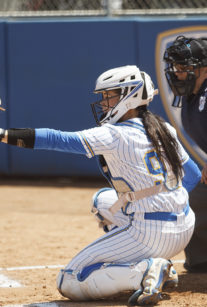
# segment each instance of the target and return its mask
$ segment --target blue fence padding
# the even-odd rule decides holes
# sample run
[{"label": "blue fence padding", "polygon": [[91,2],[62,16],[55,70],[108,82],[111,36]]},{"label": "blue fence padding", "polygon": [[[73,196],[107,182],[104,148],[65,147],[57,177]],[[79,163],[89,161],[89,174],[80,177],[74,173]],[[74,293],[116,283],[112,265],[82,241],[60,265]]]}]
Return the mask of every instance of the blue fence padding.
[{"label": "blue fence padding", "polygon": [[[92,115],[90,105],[96,98],[93,92],[96,77],[105,70],[113,67],[136,62],[136,54],[133,22],[67,22],[32,22],[7,22],[9,74],[9,112],[8,127],[48,127],[62,130],[75,131],[94,126],[95,122]],[[88,175],[95,175],[100,174],[94,158],[91,162],[84,157],[53,152],[33,152],[10,147],[11,160],[10,169],[10,174],[23,174]]]},{"label": "blue fence padding", "polygon": [[[9,114],[7,101],[8,97],[8,89],[7,87],[9,82],[8,77],[8,71],[7,67],[8,63],[7,54],[8,49],[7,48],[7,39],[6,34],[5,23],[4,22],[0,22],[0,96],[3,106],[8,111],[4,112],[0,111],[0,123],[1,123],[0,127],[6,127],[7,125]],[[4,144],[0,144],[0,153],[1,151],[0,158],[0,172],[6,174],[10,173],[10,154],[8,146]]]},{"label": "blue fence padding", "polygon": [[[6,20],[0,21],[0,37],[1,41],[0,48],[0,96],[7,110],[5,114],[0,113],[1,127],[6,128],[16,127],[51,128],[70,131],[76,131],[96,126],[90,107],[90,103],[95,101],[96,97],[93,93],[95,81],[99,74],[108,69],[119,66],[130,64],[135,64],[150,74],[156,85],[155,58],[155,45],[157,34],[171,28],[195,24],[206,24],[207,18],[199,19],[155,19],[133,18],[91,19],[56,19]],[[34,175],[98,175],[99,171],[95,159],[88,159],[82,156],[57,152],[41,151],[33,151],[0,144],[1,151],[0,174]],[[150,107],[154,111],[159,113],[166,118],[166,115],[159,97],[157,97]]]}]

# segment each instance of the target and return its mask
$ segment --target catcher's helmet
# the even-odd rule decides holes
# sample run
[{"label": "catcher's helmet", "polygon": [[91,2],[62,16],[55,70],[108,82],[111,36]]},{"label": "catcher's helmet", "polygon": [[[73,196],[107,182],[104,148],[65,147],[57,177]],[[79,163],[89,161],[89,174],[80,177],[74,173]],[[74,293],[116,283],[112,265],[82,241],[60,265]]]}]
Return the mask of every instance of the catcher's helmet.
[{"label": "catcher's helmet", "polygon": [[97,80],[95,88],[94,93],[101,93],[117,89],[119,97],[118,101],[115,106],[110,108],[108,103],[107,111],[103,111],[101,103],[103,102],[103,98],[96,102],[91,104],[92,110],[95,118],[98,125],[102,125],[106,123],[115,124],[128,110],[137,108],[139,106],[148,104],[152,100],[154,95],[158,93],[158,91],[154,89],[153,83],[150,77],[147,73],[140,71],[138,67],[134,65],[128,65],[108,70],[100,75]]},{"label": "catcher's helmet", "polygon": [[[165,71],[165,73],[168,83],[174,94],[175,98],[173,102],[173,106],[179,107],[180,99],[178,100],[178,104],[176,104],[176,96],[186,96],[191,94],[195,86],[196,78],[195,74],[194,69],[207,66],[207,38],[198,38],[200,39],[193,38],[189,38],[182,36],[178,36],[175,40],[170,47],[167,48],[164,54],[164,60],[167,64]],[[187,76],[185,80],[179,80],[176,75],[175,65],[183,65],[182,72],[186,72]],[[193,68],[189,69],[189,66]]]}]

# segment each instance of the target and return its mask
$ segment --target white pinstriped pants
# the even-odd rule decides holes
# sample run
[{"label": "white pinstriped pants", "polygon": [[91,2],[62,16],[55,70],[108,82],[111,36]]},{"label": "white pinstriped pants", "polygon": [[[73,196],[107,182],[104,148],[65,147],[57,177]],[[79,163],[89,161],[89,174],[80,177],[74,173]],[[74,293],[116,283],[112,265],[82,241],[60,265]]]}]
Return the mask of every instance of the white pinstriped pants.
[{"label": "white pinstriped pants", "polygon": [[107,209],[117,200],[116,192],[112,189],[108,189],[100,194],[96,200],[99,213],[106,218],[112,221],[117,227],[104,235],[86,247],[71,260],[65,268],[78,271],[85,267],[98,262],[115,263],[125,263],[138,262],[147,258],[162,258],[169,259],[183,250],[188,243],[193,233],[195,221],[195,217],[191,208],[187,216],[184,214],[179,217],[177,221],[144,220],[138,216],[131,221],[130,217],[125,215],[120,211],[113,216],[112,217]]}]

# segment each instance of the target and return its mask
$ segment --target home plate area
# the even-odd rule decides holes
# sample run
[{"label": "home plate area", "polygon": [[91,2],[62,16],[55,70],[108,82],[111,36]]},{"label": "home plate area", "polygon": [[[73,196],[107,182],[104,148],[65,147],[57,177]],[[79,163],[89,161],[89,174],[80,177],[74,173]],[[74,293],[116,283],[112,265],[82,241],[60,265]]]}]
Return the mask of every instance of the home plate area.
[{"label": "home plate area", "polygon": [[[55,180],[45,181],[41,180],[2,181],[1,189],[0,218],[1,245],[0,262],[0,307],[118,307],[126,307],[131,293],[127,292],[120,293],[119,295],[102,300],[85,302],[73,302],[63,297],[56,288],[56,278],[61,268],[65,267],[70,260],[86,246],[101,236],[103,232],[97,225],[96,221],[90,212],[90,206],[93,195],[101,188],[105,186],[105,182],[78,180],[64,183]],[[185,256],[183,251],[171,259],[179,276],[179,283],[177,288],[164,291],[163,300],[158,303],[158,307],[207,307],[207,274],[188,274],[183,266]]]},{"label": "home plate area", "polygon": [[23,286],[18,282],[10,279],[6,276],[2,274],[0,274],[0,287],[3,288],[10,287],[14,288],[21,287]]},{"label": "home plate area", "polygon": [[[13,280],[6,276],[6,273],[12,271],[25,271],[32,270],[51,269],[64,267],[61,265],[49,265],[47,266],[34,266],[20,267],[16,267],[4,268],[6,269],[0,268],[0,270],[5,274],[0,274],[0,288],[16,288],[25,287],[25,285],[24,285],[19,282],[15,280]],[[6,305],[2,305],[5,307],[66,307],[73,306],[73,304],[78,304],[78,302],[72,302],[67,300],[67,301],[46,302],[33,303],[29,304],[22,304]],[[172,262],[175,264],[175,263],[180,264],[184,262],[184,260],[176,259]],[[83,303],[82,301],[82,303],[80,301],[81,307]],[[102,305],[95,305],[96,306],[104,306]],[[89,305],[86,303],[85,301],[85,305]],[[90,304],[94,306],[93,301],[93,303]],[[106,302],[107,306],[109,305]],[[2,306],[1,303],[0,306]]]}]

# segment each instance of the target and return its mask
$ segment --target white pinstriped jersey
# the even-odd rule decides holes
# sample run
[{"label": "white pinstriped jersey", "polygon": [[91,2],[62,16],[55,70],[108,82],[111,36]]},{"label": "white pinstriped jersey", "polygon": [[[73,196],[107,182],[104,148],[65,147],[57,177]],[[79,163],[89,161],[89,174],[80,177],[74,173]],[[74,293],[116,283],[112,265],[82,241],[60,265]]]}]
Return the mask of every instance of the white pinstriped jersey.
[{"label": "white pinstriped jersey", "polygon": [[[137,262],[152,257],[160,257],[169,259],[184,249],[192,236],[195,220],[194,214],[191,209],[187,210],[188,194],[185,188],[181,187],[174,191],[162,193],[141,200],[134,203],[130,203],[127,208],[127,213],[136,212],[136,214],[126,215],[120,210],[113,215],[111,214],[109,209],[117,200],[117,195],[114,189],[103,189],[97,192],[93,200],[93,204],[101,216],[109,221],[110,225],[113,229],[90,244],[76,255],[68,264],[65,269],[73,274],[66,274],[67,278],[65,286],[69,285],[70,280],[76,278],[76,274],[85,267],[102,262],[115,264],[132,263]],[[154,151],[152,145],[145,132],[141,119],[137,118],[113,125],[107,124],[103,126],[78,132],[66,132],[50,129],[35,129],[35,140],[34,149],[40,149],[55,150],[72,153],[85,154],[90,158],[96,155],[103,155],[109,168],[113,182],[118,182],[117,189],[120,192],[127,187],[128,190],[137,190],[152,186],[158,182],[163,180],[163,171]],[[163,213],[159,214],[159,219],[147,219],[146,215],[139,212],[152,212],[154,211],[181,213],[176,215],[172,215],[176,218],[171,220],[163,218]],[[183,148],[179,145],[181,158],[185,162],[184,169],[187,164],[191,174],[192,165],[188,165],[190,160]],[[195,177],[199,177],[195,180],[190,179],[185,182],[187,188],[195,185],[200,176],[194,171]],[[169,124],[169,129],[174,133],[176,132]],[[185,211],[181,210],[185,207]]]},{"label": "white pinstriped jersey", "polygon": [[[129,190],[135,191],[149,187],[163,181],[163,171],[162,166],[159,161],[150,141],[146,134],[142,121],[142,119],[136,118],[124,122],[113,125],[109,124],[105,124],[104,126],[85,130],[78,132],[89,158],[98,155],[103,155],[106,161],[112,177],[117,182],[123,181],[129,186]],[[181,186],[174,191],[164,192],[140,200],[130,204],[127,209],[127,213],[136,212],[152,212],[156,211],[173,212],[178,213],[182,211],[188,200],[188,192]],[[182,146],[178,141],[179,147],[179,151],[183,164],[190,158]],[[166,123],[168,128],[172,134],[176,136],[176,131],[170,124]]]}]

